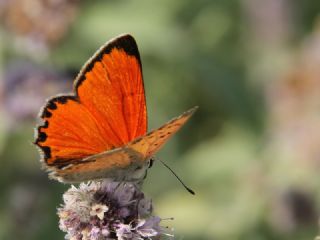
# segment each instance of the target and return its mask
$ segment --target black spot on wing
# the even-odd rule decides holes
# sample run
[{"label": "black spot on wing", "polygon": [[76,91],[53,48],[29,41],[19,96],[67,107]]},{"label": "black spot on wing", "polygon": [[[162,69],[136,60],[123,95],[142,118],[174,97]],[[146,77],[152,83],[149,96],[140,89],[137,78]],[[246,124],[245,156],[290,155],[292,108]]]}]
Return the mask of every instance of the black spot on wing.
[{"label": "black spot on wing", "polygon": [[[57,102],[61,104],[63,104],[68,103],[66,102],[70,99],[74,99],[74,97],[70,96],[59,96],[61,97],[57,97],[53,100],[55,101],[51,103],[54,104],[56,103],[54,102]],[[50,105],[51,107],[51,104]]]},{"label": "black spot on wing", "polygon": [[43,131],[42,133],[42,130],[48,128],[49,124],[48,121],[45,121],[43,124],[43,125],[38,126],[36,130],[37,131],[36,135],[37,133],[35,141],[33,143],[37,145],[38,145],[39,142],[44,142],[46,140],[47,136]]},{"label": "black spot on wing", "polygon": [[41,112],[40,113],[40,117],[43,118],[49,118],[52,116],[52,112],[58,108],[57,103],[61,104],[65,104],[69,101],[67,100],[78,101],[77,97],[72,95],[62,95],[60,96],[56,96],[48,100],[46,104],[43,108]]},{"label": "black spot on wing", "polygon": [[41,129],[45,129],[49,127],[49,122],[47,121],[43,122],[45,123],[39,128]]},{"label": "black spot on wing", "polygon": [[48,110],[47,108],[43,110],[40,117],[43,118],[50,118],[52,115],[53,114],[49,111]]},{"label": "black spot on wing", "polygon": [[47,159],[51,158],[51,151],[50,147],[46,146],[40,146],[41,150],[42,150],[44,155],[43,157],[45,161],[46,163],[47,161]]},{"label": "black spot on wing", "polygon": [[36,141],[37,143],[46,141],[47,137],[47,134],[43,132],[40,132],[39,130],[37,140]]},{"label": "black spot on wing", "polygon": [[57,109],[57,106],[55,102],[51,101],[49,103],[48,101],[47,107],[46,105],[47,109],[49,109],[53,110]]}]

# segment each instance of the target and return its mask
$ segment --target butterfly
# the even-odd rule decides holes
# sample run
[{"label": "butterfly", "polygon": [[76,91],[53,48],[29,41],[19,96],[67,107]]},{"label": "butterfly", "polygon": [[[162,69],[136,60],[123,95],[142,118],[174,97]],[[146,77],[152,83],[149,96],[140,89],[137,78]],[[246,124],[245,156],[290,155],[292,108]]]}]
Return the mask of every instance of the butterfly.
[{"label": "butterfly", "polygon": [[35,144],[39,147],[43,166],[49,173],[49,177],[59,181],[69,183],[108,178],[125,181],[134,181],[141,178],[140,170],[146,171],[151,159],[160,149],[188,120],[198,107],[194,107],[156,129],[147,133],[147,111],[141,62],[137,44],[131,35],[126,34],[111,40],[99,49],[88,61],[80,71],[74,82],[74,90],[72,94],[55,96],[49,99],[39,113],[41,122],[35,130]]}]

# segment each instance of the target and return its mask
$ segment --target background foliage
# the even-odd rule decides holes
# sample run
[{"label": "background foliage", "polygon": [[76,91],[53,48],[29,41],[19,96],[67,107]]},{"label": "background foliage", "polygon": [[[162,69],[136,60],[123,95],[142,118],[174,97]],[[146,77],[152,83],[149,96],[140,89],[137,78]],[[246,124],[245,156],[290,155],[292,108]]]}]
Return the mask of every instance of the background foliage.
[{"label": "background foliage", "polygon": [[111,38],[126,32],[131,33],[137,40],[142,57],[148,107],[150,129],[157,127],[169,119],[196,105],[201,107],[192,119],[159,154],[196,192],[196,196],[188,195],[173,176],[158,163],[150,170],[145,186],[145,191],[154,201],[159,216],[176,218],[166,224],[174,228],[177,239],[237,239],[241,240],[312,239],[318,234],[318,211],[320,204],[319,180],[320,156],[319,146],[320,142],[320,40],[320,1],[276,0],[207,0],[161,1],[95,0],[89,1],[67,0],[1,0],[0,5],[0,165],[0,239],[64,239],[58,228],[56,208],[61,202],[61,196],[68,186],[48,180],[46,173],[40,170],[38,151],[31,145],[37,112],[49,96],[71,90],[72,81],[83,64],[99,46]]}]

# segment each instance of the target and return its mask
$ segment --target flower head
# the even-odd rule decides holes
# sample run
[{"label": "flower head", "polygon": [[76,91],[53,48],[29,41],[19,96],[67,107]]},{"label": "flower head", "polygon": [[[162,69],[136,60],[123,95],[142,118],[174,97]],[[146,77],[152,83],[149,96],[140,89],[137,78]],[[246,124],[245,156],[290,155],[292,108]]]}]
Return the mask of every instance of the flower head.
[{"label": "flower head", "polygon": [[60,229],[67,233],[66,239],[85,240],[92,240],[117,239],[122,240],[137,239],[154,239],[165,233],[164,229],[160,225],[161,218],[152,215],[152,205],[151,200],[146,198],[139,188],[134,183],[110,182],[93,182],[88,184],[81,183],[79,188],[72,186],[63,196],[64,203],[58,210],[58,214],[60,218]]},{"label": "flower head", "polygon": [[101,220],[103,220],[105,212],[107,212],[109,209],[110,208],[105,205],[101,204],[96,204],[91,207],[90,215],[92,216],[96,216]]}]

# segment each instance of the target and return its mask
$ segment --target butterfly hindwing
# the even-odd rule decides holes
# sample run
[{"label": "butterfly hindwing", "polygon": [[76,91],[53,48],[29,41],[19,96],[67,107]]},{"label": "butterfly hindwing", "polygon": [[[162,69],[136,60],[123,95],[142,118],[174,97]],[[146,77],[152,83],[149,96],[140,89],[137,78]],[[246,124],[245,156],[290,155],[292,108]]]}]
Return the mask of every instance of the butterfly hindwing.
[{"label": "butterfly hindwing", "polygon": [[[118,148],[97,154],[91,156],[77,161],[74,161],[68,165],[60,169],[56,168],[50,168],[51,173],[49,177],[57,179],[62,182],[66,182],[70,183],[81,182],[91,180],[95,180],[107,178],[120,181],[128,180],[133,181],[140,180],[143,176],[148,165],[148,161],[143,161],[143,156],[137,152],[125,147]],[[142,174],[138,174],[139,171]]]}]

